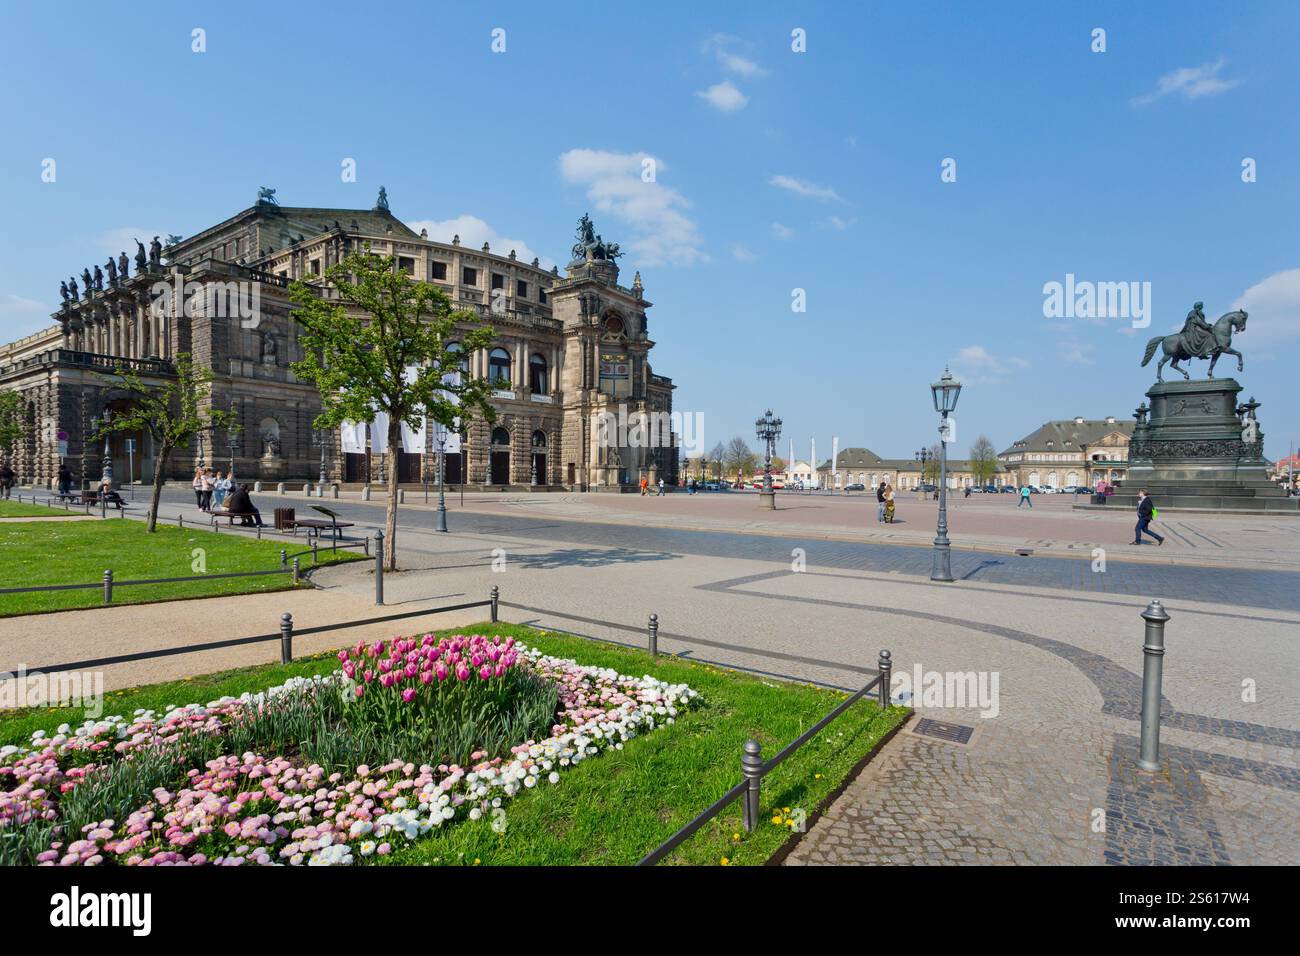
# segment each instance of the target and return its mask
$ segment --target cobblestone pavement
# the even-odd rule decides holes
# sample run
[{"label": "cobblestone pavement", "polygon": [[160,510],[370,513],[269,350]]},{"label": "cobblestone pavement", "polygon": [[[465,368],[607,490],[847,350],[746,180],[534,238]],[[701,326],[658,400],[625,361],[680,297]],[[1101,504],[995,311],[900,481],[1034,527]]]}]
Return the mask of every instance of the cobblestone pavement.
[{"label": "cobblestone pavement", "polygon": [[[451,535],[431,532],[432,513],[412,509],[403,520],[403,572],[387,579],[388,603],[473,600],[495,584],[501,588],[505,618],[644,647],[646,617],[658,613],[660,650],[776,676],[856,688],[871,677],[879,648],[892,650],[896,674],[972,675],[999,682],[991,701],[916,698],[917,714],[832,804],[786,860],[791,865],[856,862],[1106,864],[1300,862],[1300,693],[1300,606],[1295,573],[1110,563],[1104,575],[1088,572],[1086,563],[1050,558],[1020,563],[955,551],[956,584],[929,582],[929,553],[921,549],[812,539],[537,519],[526,515],[458,513]],[[1138,727],[1143,605],[1154,595],[1169,607],[1160,773],[1144,774],[1133,763]],[[374,590],[368,566],[323,568],[315,578],[327,594],[362,602]],[[968,743],[958,744],[916,734],[920,716],[974,728]],[[46,653],[77,644],[79,634],[49,633]],[[346,504],[355,518],[379,517],[373,506]],[[792,549],[805,549],[806,571],[792,570]]]}]

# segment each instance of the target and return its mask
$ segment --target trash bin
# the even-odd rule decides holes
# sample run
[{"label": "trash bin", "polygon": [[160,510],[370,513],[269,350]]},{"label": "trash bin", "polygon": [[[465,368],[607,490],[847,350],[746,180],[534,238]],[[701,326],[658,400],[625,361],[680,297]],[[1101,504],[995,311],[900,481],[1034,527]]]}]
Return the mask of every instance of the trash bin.
[{"label": "trash bin", "polygon": [[295,526],[295,509],[291,507],[278,507],[274,509],[274,526],[276,530],[292,530]]}]

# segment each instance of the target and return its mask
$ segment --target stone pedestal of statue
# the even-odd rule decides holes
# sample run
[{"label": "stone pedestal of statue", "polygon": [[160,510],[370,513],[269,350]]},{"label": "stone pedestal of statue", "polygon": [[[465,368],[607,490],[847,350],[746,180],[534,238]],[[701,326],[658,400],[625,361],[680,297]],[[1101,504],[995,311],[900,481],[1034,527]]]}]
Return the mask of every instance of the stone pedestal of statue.
[{"label": "stone pedestal of statue", "polygon": [[1253,412],[1259,406],[1252,401],[1245,412],[1238,400],[1242,387],[1234,378],[1158,382],[1146,392],[1150,405],[1150,421],[1139,420],[1130,442],[1128,472],[1106,507],[1135,507],[1137,492],[1145,487],[1159,509],[1195,509],[1229,511],[1300,512],[1300,499],[1288,497],[1285,490],[1269,479],[1263,452],[1263,433]]}]

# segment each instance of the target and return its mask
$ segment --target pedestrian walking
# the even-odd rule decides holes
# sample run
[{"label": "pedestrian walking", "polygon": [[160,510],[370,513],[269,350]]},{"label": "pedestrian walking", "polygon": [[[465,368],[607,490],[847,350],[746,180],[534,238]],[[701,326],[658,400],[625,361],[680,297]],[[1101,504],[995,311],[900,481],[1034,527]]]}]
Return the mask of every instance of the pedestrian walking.
[{"label": "pedestrian walking", "polygon": [[658,480],[658,496],[664,496],[665,481],[661,476]]},{"label": "pedestrian walking", "polygon": [[192,482],[192,486],[196,499],[196,504],[199,508],[203,508],[203,469],[196,466]]},{"label": "pedestrian walking", "polygon": [[640,496],[647,496],[648,482],[648,477],[642,476],[640,480]]},{"label": "pedestrian walking", "polygon": [[211,509],[214,510],[223,508],[224,501],[231,488],[231,478],[226,476],[219,470],[216,474],[216,479],[214,483]]},{"label": "pedestrian walking", "polygon": [[876,490],[878,505],[878,523],[883,523],[885,519],[886,502],[885,493],[888,483],[882,478]]},{"label": "pedestrian walking", "polygon": [[1149,525],[1158,513],[1146,489],[1141,489],[1138,496],[1137,511],[1138,519],[1135,529],[1135,541],[1131,544],[1139,546],[1143,543],[1141,539],[1144,533],[1155,539],[1158,546],[1162,545],[1164,538],[1150,529]]},{"label": "pedestrian walking", "polygon": [[1020,496],[1017,507],[1018,509],[1027,502],[1032,511],[1033,504],[1030,497],[1031,493],[1030,489],[1028,485],[1023,485],[1020,491]]},{"label": "pedestrian walking", "polygon": [[0,466],[0,492],[6,500],[11,497],[11,490],[15,482],[15,473],[7,462]]},{"label": "pedestrian walking", "polygon": [[883,521],[886,523],[893,523],[895,518],[895,493],[891,484],[885,483],[883,493]]},{"label": "pedestrian walking", "polygon": [[59,496],[66,496],[70,494],[70,489],[72,481],[72,475],[65,462],[61,463],[58,469],[57,476]]},{"label": "pedestrian walking", "polygon": [[200,509],[205,512],[210,511],[212,498],[215,487],[215,477],[211,468],[207,468],[202,472],[201,481]]}]

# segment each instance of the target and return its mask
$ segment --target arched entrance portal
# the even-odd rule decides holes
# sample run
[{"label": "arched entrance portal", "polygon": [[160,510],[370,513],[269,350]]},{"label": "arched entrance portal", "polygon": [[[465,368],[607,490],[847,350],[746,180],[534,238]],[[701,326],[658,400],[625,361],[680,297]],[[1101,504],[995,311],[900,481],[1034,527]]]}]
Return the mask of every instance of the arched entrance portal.
[{"label": "arched entrance portal", "polygon": [[489,467],[488,484],[510,484],[510,434],[504,427],[495,427],[491,434],[491,448],[489,458]]}]

